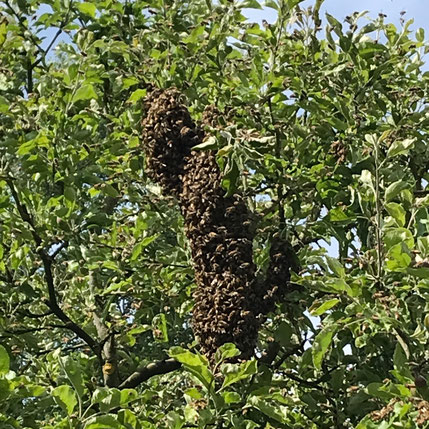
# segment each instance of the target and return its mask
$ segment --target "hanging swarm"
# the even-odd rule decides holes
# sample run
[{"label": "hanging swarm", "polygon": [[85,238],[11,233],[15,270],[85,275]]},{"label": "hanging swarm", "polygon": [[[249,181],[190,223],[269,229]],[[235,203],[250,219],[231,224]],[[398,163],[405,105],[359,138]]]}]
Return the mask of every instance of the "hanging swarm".
[{"label": "hanging swarm", "polygon": [[186,159],[190,152],[190,148],[199,142],[203,135],[197,135],[195,126],[187,110],[179,102],[179,94],[174,90],[163,91],[158,89],[149,93],[145,100],[145,106],[147,114],[142,123],[144,131],[144,147],[147,157],[148,174],[154,181],[159,183],[166,194],[179,198],[182,190],[181,176]]},{"label": "hanging swarm", "polygon": [[[242,197],[236,194],[227,198],[221,184],[222,177],[213,151],[191,151],[192,147],[202,142],[204,136],[202,131],[195,126],[186,107],[179,102],[180,95],[174,88],[163,91],[157,90],[150,93],[145,101],[146,115],[142,122],[144,149],[146,153],[150,177],[161,185],[164,192],[177,198],[184,218],[186,234],[189,240],[194,264],[197,287],[193,312],[193,330],[199,340],[202,352],[211,360],[218,347],[227,342],[235,343],[242,353],[241,358],[248,358],[254,353],[261,313],[265,314],[273,309],[276,301],[282,294],[281,290],[289,279],[289,266],[276,247],[271,248],[273,259],[269,269],[267,282],[262,286],[256,281],[255,274],[256,268],[253,262],[252,238],[248,210]],[[276,268],[277,263],[284,264],[282,268]]]},{"label": "hanging swarm", "polygon": [[258,301],[259,313],[265,315],[274,310],[276,303],[283,301],[286,295],[290,290],[287,286],[290,280],[290,270],[297,270],[297,263],[295,254],[290,244],[287,240],[274,236],[271,243],[270,252],[270,263],[266,273],[266,277],[258,294],[260,298]]},{"label": "hanging swarm", "polygon": [[203,124],[214,128],[219,126],[219,120],[221,116],[221,112],[213,105],[207,105],[202,114],[202,122]]}]

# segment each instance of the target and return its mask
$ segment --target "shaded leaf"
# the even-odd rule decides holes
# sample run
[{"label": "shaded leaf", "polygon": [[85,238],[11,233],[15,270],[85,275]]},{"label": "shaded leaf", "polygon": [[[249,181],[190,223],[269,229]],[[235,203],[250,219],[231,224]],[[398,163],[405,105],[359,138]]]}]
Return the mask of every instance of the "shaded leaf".
[{"label": "shaded leaf", "polygon": [[85,100],[96,99],[98,98],[94,88],[92,84],[85,84],[81,86],[80,86],[75,93],[72,99],[73,104],[74,103],[80,100]]},{"label": "shaded leaf", "polygon": [[333,336],[336,330],[336,326],[328,326],[322,329],[315,338],[312,350],[313,363],[316,369],[319,370],[321,369],[323,358],[328,350],[332,342]]}]

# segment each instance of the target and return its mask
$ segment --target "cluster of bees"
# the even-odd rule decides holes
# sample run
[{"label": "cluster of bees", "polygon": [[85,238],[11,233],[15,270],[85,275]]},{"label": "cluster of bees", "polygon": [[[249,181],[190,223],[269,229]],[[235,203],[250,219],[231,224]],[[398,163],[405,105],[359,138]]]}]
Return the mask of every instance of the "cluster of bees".
[{"label": "cluster of bees", "polygon": [[271,250],[271,262],[264,282],[257,278],[255,265],[253,261],[252,236],[248,210],[243,197],[238,194],[226,196],[221,184],[222,175],[217,163],[215,151],[195,151],[191,149],[203,141],[205,132],[194,124],[187,108],[180,101],[180,94],[175,88],[164,90],[155,89],[145,98],[145,115],[142,121],[144,150],[147,158],[148,173],[151,179],[160,184],[165,194],[173,196],[178,200],[184,220],[186,234],[189,241],[194,264],[197,287],[194,295],[195,303],[193,311],[193,330],[199,341],[202,352],[211,360],[219,346],[228,342],[234,343],[241,351],[241,358],[247,358],[254,354],[259,327],[264,315],[275,308],[275,304],[284,292],[290,277],[288,260],[281,250],[282,244],[273,244]]}]

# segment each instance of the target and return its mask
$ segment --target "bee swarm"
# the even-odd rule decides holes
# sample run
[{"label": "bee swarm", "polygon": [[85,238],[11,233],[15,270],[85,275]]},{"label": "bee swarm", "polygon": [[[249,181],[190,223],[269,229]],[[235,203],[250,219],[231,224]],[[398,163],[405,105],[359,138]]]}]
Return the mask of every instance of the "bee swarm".
[{"label": "bee swarm", "polygon": [[195,304],[193,311],[193,329],[200,342],[201,350],[211,361],[218,346],[231,341],[241,350],[241,358],[247,358],[253,355],[257,339],[258,329],[262,320],[261,314],[266,314],[275,308],[275,304],[282,296],[289,278],[289,265],[280,249],[283,244],[271,246],[271,263],[264,284],[256,280],[256,267],[253,261],[252,237],[248,211],[243,198],[237,194],[227,197],[221,185],[222,176],[213,151],[193,151],[192,147],[203,141],[204,133],[192,120],[186,107],[180,103],[180,95],[175,89],[161,90],[155,89],[145,99],[146,115],[143,119],[143,142],[147,160],[149,177],[161,185],[164,193],[177,198],[184,219],[186,234],[189,241],[195,268],[197,288],[194,296]]}]

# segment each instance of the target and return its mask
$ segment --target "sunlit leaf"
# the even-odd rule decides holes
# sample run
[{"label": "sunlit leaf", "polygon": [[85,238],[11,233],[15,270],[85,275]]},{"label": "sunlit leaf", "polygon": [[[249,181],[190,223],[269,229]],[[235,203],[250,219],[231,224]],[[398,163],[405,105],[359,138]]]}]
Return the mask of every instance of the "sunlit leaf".
[{"label": "sunlit leaf", "polygon": [[336,298],[330,300],[328,300],[319,305],[320,304],[310,307],[310,311],[311,315],[315,316],[319,316],[323,314],[332,308],[340,302],[340,300]]},{"label": "sunlit leaf", "polygon": [[82,13],[91,17],[91,18],[95,18],[96,11],[96,7],[95,4],[87,2],[83,2],[81,3],[77,3],[77,7]]},{"label": "sunlit leaf", "polygon": [[5,348],[1,345],[0,346],[0,375],[5,374],[9,371],[10,361],[9,355]]},{"label": "sunlit leaf", "polygon": [[72,99],[73,104],[74,103],[81,100],[85,100],[96,99],[98,98],[94,88],[92,84],[84,84],[77,89]]},{"label": "sunlit leaf", "polygon": [[222,367],[222,372],[225,377],[222,387],[223,389],[241,380],[248,378],[257,372],[257,363],[255,359],[252,359],[239,364],[224,364]]},{"label": "sunlit leaf", "polygon": [[62,385],[57,387],[52,391],[52,395],[55,399],[58,404],[66,411],[69,416],[73,413],[74,409],[78,402],[75,393],[72,388],[68,385]]},{"label": "sunlit leaf", "polygon": [[403,155],[408,153],[408,152],[413,146],[415,142],[415,139],[408,139],[404,140],[395,140],[391,145],[386,156],[391,158],[399,155]]}]

